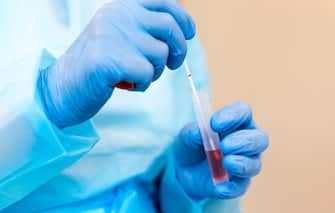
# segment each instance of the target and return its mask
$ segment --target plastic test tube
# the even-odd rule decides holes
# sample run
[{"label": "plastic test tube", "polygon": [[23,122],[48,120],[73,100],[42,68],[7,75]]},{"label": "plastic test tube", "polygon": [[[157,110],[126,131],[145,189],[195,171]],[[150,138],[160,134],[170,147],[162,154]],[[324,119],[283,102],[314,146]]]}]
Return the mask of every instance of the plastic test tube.
[{"label": "plastic test tube", "polygon": [[223,155],[220,149],[220,142],[219,135],[211,129],[210,125],[211,107],[209,97],[207,93],[201,92],[197,92],[189,67],[185,60],[184,66],[191,86],[193,103],[198,125],[200,129],[202,139],[204,147],[208,161],[214,184],[218,184],[223,182],[228,181],[228,176],[226,171],[223,166]]}]

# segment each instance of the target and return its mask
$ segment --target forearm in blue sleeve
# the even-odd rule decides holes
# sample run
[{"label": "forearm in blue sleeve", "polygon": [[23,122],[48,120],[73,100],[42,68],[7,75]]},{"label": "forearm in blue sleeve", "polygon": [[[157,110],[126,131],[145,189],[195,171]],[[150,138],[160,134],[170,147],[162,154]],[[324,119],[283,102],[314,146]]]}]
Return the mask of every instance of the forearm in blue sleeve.
[{"label": "forearm in blue sleeve", "polygon": [[49,180],[71,165],[91,149],[98,140],[98,136],[90,122],[62,130],[59,129],[48,120],[44,113],[38,93],[36,91],[38,71],[51,65],[56,60],[45,50],[39,50],[22,60],[9,66],[5,69],[0,70],[0,139],[0,210],[14,203],[23,198]]}]

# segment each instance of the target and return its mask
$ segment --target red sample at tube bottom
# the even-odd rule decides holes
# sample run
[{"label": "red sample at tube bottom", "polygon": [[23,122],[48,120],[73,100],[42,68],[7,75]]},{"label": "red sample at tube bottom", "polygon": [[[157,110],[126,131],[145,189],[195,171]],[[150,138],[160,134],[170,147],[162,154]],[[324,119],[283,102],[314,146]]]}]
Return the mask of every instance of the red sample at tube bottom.
[{"label": "red sample at tube bottom", "polygon": [[221,152],[221,150],[208,150],[210,151],[206,151],[206,153],[212,176],[215,183],[221,183],[227,181],[228,181],[228,176],[226,170],[224,169],[222,159],[223,161],[223,156]]}]

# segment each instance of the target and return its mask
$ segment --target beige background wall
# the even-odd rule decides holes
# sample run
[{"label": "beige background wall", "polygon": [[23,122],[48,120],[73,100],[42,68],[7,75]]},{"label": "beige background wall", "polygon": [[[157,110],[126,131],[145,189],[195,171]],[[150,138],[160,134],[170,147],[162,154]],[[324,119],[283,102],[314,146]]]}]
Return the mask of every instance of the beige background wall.
[{"label": "beige background wall", "polygon": [[304,213],[335,212],[335,72],[335,0],[329,0],[188,0],[187,5],[197,21],[199,32],[207,52],[210,66],[212,72],[214,88],[214,104],[216,108],[235,100],[245,100],[253,107],[255,116],[260,125],[269,132],[272,144],[264,157],[264,172],[254,180],[252,187],[244,200],[244,209],[246,213]]}]

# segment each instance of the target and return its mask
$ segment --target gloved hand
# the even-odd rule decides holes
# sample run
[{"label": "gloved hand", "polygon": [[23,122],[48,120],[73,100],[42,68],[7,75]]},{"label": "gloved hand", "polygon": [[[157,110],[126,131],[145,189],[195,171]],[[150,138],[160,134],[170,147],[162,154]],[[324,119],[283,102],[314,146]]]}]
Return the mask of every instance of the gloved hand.
[{"label": "gloved hand", "polygon": [[64,55],[60,57],[54,65],[45,70],[41,71],[38,83],[38,91],[40,92],[46,113],[51,121],[61,128],[77,124],[89,119],[99,111],[112,94],[115,84],[124,81],[135,83],[136,87],[133,91],[145,91],[153,81],[159,78],[166,65],[171,69],[177,69],[184,60],[187,51],[186,40],[195,37],[195,23],[177,1],[173,0],[115,0],[101,7],[86,28]]},{"label": "gloved hand", "polygon": [[201,140],[200,130],[195,123],[186,125],[180,133],[178,142],[174,146],[174,151],[176,170],[176,175],[179,182],[189,196],[195,199],[213,198],[228,199],[239,197],[245,193],[249,186],[251,178],[259,173],[261,169],[261,154],[265,151],[268,146],[268,137],[263,131],[259,129],[253,121],[251,109],[244,103],[238,102],[225,107],[213,115],[211,122],[211,126],[213,130],[219,133],[221,141],[221,149],[224,155],[223,164],[229,175],[230,180],[215,187],[212,181],[208,164]]}]

